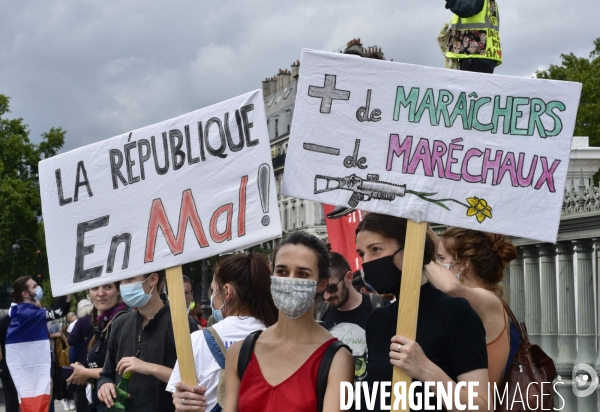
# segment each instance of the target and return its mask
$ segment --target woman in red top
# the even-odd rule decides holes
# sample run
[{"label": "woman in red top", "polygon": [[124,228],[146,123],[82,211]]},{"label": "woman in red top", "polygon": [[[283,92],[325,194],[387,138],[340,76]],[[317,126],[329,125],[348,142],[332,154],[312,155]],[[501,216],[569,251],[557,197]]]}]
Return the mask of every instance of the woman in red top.
[{"label": "woman in red top", "polygon": [[[252,357],[240,382],[237,367],[242,341],[228,348],[226,359],[226,399],[225,412],[278,411],[313,412],[317,410],[316,382],[319,365],[325,351],[335,338],[314,320],[313,313],[315,291],[324,289],[328,283],[329,265],[329,254],[324,244],[314,236],[297,231],[284,240],[275,251],[272,265],[274,272],[271,288],[274,301],[279,310],[278,321],[262,333],[257,339]],[[323,405],[323,412],[340,411],[340,382],[354,382],[354,359],[346,349],[341,349],[334,356],[329,374]]]}]

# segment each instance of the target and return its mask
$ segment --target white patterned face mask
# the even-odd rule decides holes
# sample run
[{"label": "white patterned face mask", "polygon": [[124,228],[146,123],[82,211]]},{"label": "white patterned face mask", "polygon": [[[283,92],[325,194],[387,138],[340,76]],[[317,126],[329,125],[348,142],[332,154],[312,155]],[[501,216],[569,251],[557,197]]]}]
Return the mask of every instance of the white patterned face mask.
[{"label": "white patterned face mask", "polygon": [[313,305],[317,287],[317,281],[308,279],[299,279],[271,276],[271,292],[275,306],[287,317],[291,319],[297,319],[308,311]]}]

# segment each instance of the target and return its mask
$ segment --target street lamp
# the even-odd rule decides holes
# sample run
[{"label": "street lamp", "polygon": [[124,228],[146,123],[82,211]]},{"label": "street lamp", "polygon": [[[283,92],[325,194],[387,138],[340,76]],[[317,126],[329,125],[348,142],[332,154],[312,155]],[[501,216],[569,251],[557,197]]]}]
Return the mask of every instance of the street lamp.
[{"label": "street lamp", "polygon": [[17,239],[13,245],[11,247],[12,252],[16,254],[20,252],[21,248],[19,244],[18,243],[22,241],[27,241],[31,243],[36,247],[36,251],[33,253],[37,255],[37,272],[38,272],[37,276],[40,280],[41,278],[41,250],[37,243],[30,239],[26,238],[20,238],[22,239]]}]

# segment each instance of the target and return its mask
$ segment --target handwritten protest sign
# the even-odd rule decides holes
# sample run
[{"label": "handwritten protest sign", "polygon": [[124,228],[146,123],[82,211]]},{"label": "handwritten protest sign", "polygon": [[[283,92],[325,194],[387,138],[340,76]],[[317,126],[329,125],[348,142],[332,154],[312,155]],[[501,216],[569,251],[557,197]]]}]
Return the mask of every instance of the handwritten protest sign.
[{"label": "handwritten protest sign", "polygon": [[471,73],[373,60],[340,54],[303,50],[302,67],[282,190],[284,194],[336,205],[345,205],[419,221],[428,221],[552,242],[556,241],[571,142],[581,89],[581,84],[574,83]]},{"label": "handwritten protest sign", "polygon": [[52,288],[55,295],[63,295],[95,286],[178,265],[257,244],[281,236],[281,231],[262,93],[255,91],[227,101],[44,160],[40,164],[40,181],[44,222]]}]

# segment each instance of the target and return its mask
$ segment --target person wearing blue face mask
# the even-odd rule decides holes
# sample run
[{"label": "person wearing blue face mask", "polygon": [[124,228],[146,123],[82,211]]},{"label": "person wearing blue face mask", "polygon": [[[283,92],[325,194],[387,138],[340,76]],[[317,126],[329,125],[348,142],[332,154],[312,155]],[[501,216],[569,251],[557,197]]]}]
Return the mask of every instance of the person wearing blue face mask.
[{"label": "person wearing blue face mask", "polygon": [[[43,297],[43,290],[31,276],[23,276],[14,281],[12,296],[14,303],[8,314],[0,320],[0,377],[5,395],[7,412],[15,412],[19,410],[18,382],[13,381],[11,373],[21,373],[16,370],[22,367],[22,359],[29,359],[38,364],[48,363],[48,379],[50,375],[50,344],[47,352],[33,351],[26,352],[22,349],[16,349],[16,357],[14,350],[12,355],[6,351],[7,340],[11,340],[10,334],[17,336],[23,335],[30,336],[48,336],[48,331],[45,323],[65,316],[68,312],[71,296],[62,296],[55,299],[52,308],[43,309],[40,303]],[[37,376],[41,380],[44,376]]]},{"label": "person wearing blue face mask", "polygon": [[[116,397],[116,386],[124,372],[131,372],[128,388],[130,396],[127,406],[127,410],[140,411],[174,411],[169,392],[164,391],[176,361],[176,350],[169,304],[162,301],[159,294],[165,282],[166,272],[162,270],[138,276],[121,281],[120,288],[121,297],[126,304],[137,309],[113,321],[112,331],[109,339],[106,359],[98,381],[98,399],[111,408]],[[198,331],[198,327],[193,319],[188,317],[190,332]]]}]

